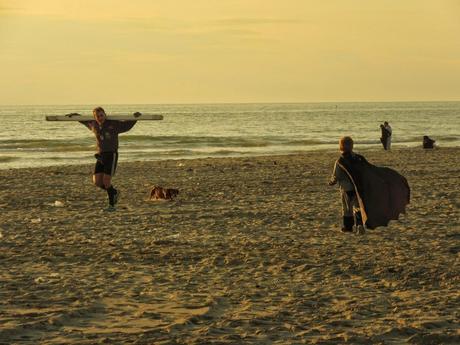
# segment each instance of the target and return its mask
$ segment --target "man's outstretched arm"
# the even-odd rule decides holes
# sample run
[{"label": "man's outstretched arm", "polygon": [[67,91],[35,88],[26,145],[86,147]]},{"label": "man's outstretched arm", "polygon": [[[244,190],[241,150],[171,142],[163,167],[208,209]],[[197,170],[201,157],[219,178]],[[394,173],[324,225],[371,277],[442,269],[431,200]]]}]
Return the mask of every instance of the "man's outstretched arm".
[{"label": "man's outstretched arm", "polygon": [[116,128],[119,133],[121,133],[129,131],[137,122],[136,120],[128,120],[124,121],[116,121]]},{"label": "man's outstretched arm", "polygon": [[86,127],[90,130],[92,130],[92,125],[90,124],[94,121],[77,121]]}]

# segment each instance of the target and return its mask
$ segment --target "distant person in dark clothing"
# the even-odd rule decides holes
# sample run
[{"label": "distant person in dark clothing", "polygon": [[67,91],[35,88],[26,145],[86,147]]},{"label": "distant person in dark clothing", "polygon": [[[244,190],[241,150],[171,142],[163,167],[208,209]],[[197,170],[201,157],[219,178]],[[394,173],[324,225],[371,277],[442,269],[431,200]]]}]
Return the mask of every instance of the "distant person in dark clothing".
[{"label": "distant person in dark clothing", "polygon": [[392,129],[390,125],[386,120],[384,123],[384,126],[387,132],[386,150],[390,150],[391,149],[392,137]]},{"label": "distant person in dark clothing", "polygon": [[114,207],[118,200],[119,196],[119,191],[112,186],[112,177],[114,176],[117,165],[118,157],[118,134],[129,131],[135,125],[137,121],[125,121],[111,120],[107,119],[107,115],[102,107],[98,107],[93,110],[94,120],[88,121],[79,121],[95,134],[98,152],[95,156],[97,160],[95,167],[93,178],[94,185],[107,191],[109,202],[109,210],[114,210]]},{"label": "distant person in dark clothing", "polygon": [[434,147],[435,140],[432,139],[428,136],[423,136],[423,148],[426,149],[433,149]]},{"label": "distant person in dark clothing", "polygon": [[353,228],[356,222],[356,230],[358,234],[363,234],[365,231],[362,220],[358,198],[353,180],[343,165],[345,160],[352,161],[360,161],[367,162],[364,157],[353,152],[353,139],[347,136],[340,139],[339,144],[339,148],[341,152],[341,156],[336,161],[334,165],[333,173],[329,182],[329,185],[334,185],[338,183],[340,188],[342,204],[342,208],[343,226],[341,230],[343,232],[353,232]]},{"label": "distant person in dark clothing", "polygon": [[382,123],[380,126],[381,132],[381,137],[380,139],[383,146],[384,150],[390,150],[391,147],[391,143],[392,129],[388,122],[386,120],[383,125]]},{"label": "distant person in dark clothing", "polygon": [[388,138],[387,132],[383,124],[380,124],[381,134],[380,140],[383,146],[384,150],[387,150],[386,144],[387,142],[387,136]]}]

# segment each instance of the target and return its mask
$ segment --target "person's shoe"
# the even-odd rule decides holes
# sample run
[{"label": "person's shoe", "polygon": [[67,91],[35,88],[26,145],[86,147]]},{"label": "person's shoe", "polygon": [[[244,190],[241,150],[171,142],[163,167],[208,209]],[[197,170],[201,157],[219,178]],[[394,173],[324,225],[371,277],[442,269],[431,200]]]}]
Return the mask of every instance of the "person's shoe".
[{"label": "person's shoe", "polygon": [[358,225],[356,228],[356,234],[359,235],[364,235],[365,233],[365,229],[363,225]]},{"label": "person's shoe", "polygon": [[353,230],[351,229],[347,229],[349,228],[342,227],[341,230],[341,232],[347,233],[348,232],[353,232]]},{"label": "person's shoe", "polygon": [[116,208],[114,206],[110,205],[106,208],[102,210],[105,212],[112,212],[116,211]]}]

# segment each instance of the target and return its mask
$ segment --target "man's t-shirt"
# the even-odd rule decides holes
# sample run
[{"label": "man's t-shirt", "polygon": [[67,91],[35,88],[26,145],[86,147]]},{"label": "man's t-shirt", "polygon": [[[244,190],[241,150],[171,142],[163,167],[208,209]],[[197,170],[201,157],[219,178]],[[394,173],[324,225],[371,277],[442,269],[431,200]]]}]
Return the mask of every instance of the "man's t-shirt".
[{"label": "man's t-shirt", "polygon": [[118,134],[129,131],[136,123],[138,121],[127,121],[109,120],[105,120],[101,126],[94,120],[89,121],[79,121],[94,133],[96,137],[97,149],[99,153],[106,152],[117,152],[119,144],[118,141]]}]

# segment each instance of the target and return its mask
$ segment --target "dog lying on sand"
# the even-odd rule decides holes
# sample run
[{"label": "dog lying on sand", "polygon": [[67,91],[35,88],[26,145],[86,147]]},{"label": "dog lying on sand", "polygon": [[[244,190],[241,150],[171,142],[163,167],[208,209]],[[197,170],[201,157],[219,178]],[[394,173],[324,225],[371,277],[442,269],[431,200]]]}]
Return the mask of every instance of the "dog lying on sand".
[{"label": "dog lying on sand", "polygon": [[151,191],[149,200],[172,200],[179,194],[179,190],[177,189],[169,188],[165,188],[158,186],[154,186]]}]

